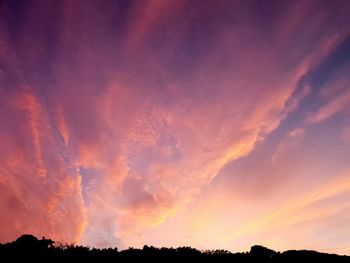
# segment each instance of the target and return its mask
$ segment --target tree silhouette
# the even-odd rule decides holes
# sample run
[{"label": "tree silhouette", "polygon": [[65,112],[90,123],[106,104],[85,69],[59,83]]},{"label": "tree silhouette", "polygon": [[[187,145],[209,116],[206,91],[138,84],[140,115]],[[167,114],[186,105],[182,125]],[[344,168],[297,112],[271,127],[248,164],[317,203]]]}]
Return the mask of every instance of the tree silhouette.
[{"label": "tree silhouette", "polygon": [[262,246],[256,245],[251,248],[250,252],[240,253],[235,253],[225,250],[210,250],[200,251],[191,247],[167,248],[164,247],[160,248],[145,245],[142,249],[132,248],[120,251],[116,248],[108,248],[100,249],[81,246],[73,244],[67,245],[57,244],[53,241],[44,237],[40,240],[33,235],[25,234],[12,242],[4,244],[0,244],[0,258],[1,262],[13,261],[17,259],[34,260],[44,259],[53,260],[60,260],[83,259],[88,260],[93,259],[101,261],[111,261],[120,262],[138,260],[138,261],[157,260],[167,261],[172,260],[182,261],[187,259],[203,261],[208,260],[219,262],[300,262],[350,262],[350,257],[331,254],[320,253],[315,251],[302,250],[300,251],[292,250],[281,253]]}]

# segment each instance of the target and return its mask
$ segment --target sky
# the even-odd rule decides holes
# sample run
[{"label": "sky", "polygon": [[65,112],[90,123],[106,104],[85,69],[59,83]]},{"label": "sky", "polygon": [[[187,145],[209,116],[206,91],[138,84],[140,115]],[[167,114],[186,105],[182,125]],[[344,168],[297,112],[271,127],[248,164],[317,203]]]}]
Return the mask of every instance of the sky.
[{"label": "sky", "polygon": [[321,1],[146,0],[132,1],[86,0],[0,1],[0,242],[8,242],[25,233],[48,237],[54,240],[98,247],[141,247],[145,244],[157,246],[191,246],[200,249],[227,249],[233,251],[246,251],[256,243],[276,250],[309,249],[350,255],[350,2],[345,0]]}]

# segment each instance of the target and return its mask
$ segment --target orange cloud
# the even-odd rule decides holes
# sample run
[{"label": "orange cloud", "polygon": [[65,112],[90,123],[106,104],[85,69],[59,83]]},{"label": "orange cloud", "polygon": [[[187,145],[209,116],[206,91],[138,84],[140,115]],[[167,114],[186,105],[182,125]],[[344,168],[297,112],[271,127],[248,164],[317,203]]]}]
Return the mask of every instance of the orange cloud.
[{"label": "orange cloud", "polygon": [[30,128],[32,135],[32,140],[34,147],[34,153],[37,164],[37,175],[41,177],[46,176],[47,172],[43,160],[40,134],[41,130],[45,134],[49,134],[48,126],[45,119],[48,118],[44,114],[44,112],[39,102],[36,97],[29,93],[29,91],[25,91],[16,98],[15,103],[16,107],[25,111],[28,117],[29,125],[30,123]]},{"label": "orange cloud", "polygon": [[[3,147],[0,151],[2,156],[0,174],[1,201],[0,206],[7,213],[1,213],[0,217],[1,225],[0,230],[1,242],[9,241],[24,233],[32,233],[39,236],[47,236],[60,241],[79,241],[85,223],[85,210],[82,197],[81,178],[74,173],[74,168],[67,167],[63,160],[51,122],[50,116],[36,95],[34,89],[24,88],[14,95],[8,93],[2,104],[7,110],[6,114],[1,113],[5,127],[0,129],[0,137]],[[17,120],[12,124],[6,115],[11,116],[12,120]],[[13,131],[6,129],[8,125],[12,127]]]},{"label": "orange cloud", "polygon": [[[160,230],[179,214],[183,213],[227,166],[251,154],[258,144],[264,143],[306,96],[313,95],[313,87],[304,84],[306,76],[323,61],[348,34],[337,23],[343,24],[343,17],[333,16],[340,9],[335,9],[329,14],[327,6],[311,3],[288,3],[277,8],[280,13],[261,17],[253,3],[231,3],[223,1],[212,6],[201,2],[156,0],[146,2],[114,3],[103,5],[90,1],[81,6],[80,2],[63,2],[56,5],[32,6],[22,9],[32,23],[23,23],[16,11],[0,17],[0,36],[1,65],[7,65],[8,71],[0,70],[0,103],[8,114],[0,110],[3,123],[0,129],[0,169],[1,205],[9,215],[0,215],[0,222],[12,229],[0,228],[5,240],[25,230],[63,240],[76,240],[89,245],[107,246],[140,244],[147,239],[146,235]],[[316,121],[324,120],[346,107],[348,95],[344,92],[346,99],[335,97],[333,104],[326,104],[313,117]],[[279,215],[243,226],[242,234],[252,235],[268,222],[275,223]],[[304,127],[283,133],[287,142],[301,138],[304,133]],[[228,230],[221,225],[217,233],[214,227],[206,232],[212,238]],[[15,25],[20,27],[19,33],[9,37],[8,30]],[[204,220],[198,230],[211,226],[210,220]],[[18,88],[17,83],[31,83],[29,88]],[[292,207],[282,216],[304,208]],[[199,244],[205,240],[195,236],[191,241]],[[176,228],[182,223],[174,219]],[[14,101],[11,108],[8,101]]]},{"label": "orange cloud", "polygon": [[[151,89],[145,91],[126,77],[121,81],[109,85],[98,99],[101,109],[98,114],[96,126],[104,127],[109,131],[107,140],[95,139],[101,147],[90,147],[92,160],[103,160],[103,156],[109,156],[103,162],[103,178],[108,175],[114,159],[122,158],[127,168],[121,173],[116,170],[114,174],[122,178],[113,189],[108,186],[109,181],[100,180],[99,187],[92,196],[100,196],[97,207],[91,208],[90,216],[92,221],[100,207],[110,207],[112,212],[106,212],[104,216],[96,215],[101,222],[107,218],[111,229],[116,229],[114,238],[121,238],[124,244],[132,244],[144,232],[158,227],[172,215],[178,213],[195,198],[206,185],[229,163],[249,154],[255,146],[277,128],[283,119],[298,106],[299,101],[310,93],[310,87],[306,86],[295,95],[300,79],[330,53],[340,40],[332,38],[331,42],[325,37],[318,42],[317,48],[308,54],[300,57],[300,61],[287,69],[280,69],[284,62],[276,60],[276,52],[285,53],[284,49],[280,47],[272,53],[266,52],[266,46],[256,50],[247,48],[241,50],[240,54],[230,53],[230,48],[243,45],[245,34],[238,29],[234,32],[229,32],[217,40],[218,47],[202,58],[201,63],[195,70],[189,83],[179,81],[169,84],[171,88],[154,93]],[[158,70],[166,76],[168,74],[162,67],[163,58],[159,57],[159,65],[153,59],[155,54],[146,51],[139,56],[152,61],[149,71]],[[211,67],[219,65],[222,57],[231,57],[231,63],[223,71],[212,73]],[[166,104],[161,101],[169,96],[177,102]],[[210,91],[215,83],[215,95],[206,97],[205,93]],[[127,191],[123,190],[131,179],[134,185]],[[140,39],[147,37],[147,30],[143,30]],[[242,33],[242,39],[236,39],[234,34]],[[155,15],[151,21],[163,21]],[[234,61],[243,61],[238,66]],[[250,87],[258,87],[259,92]],[[158,150],[166,147],[166,152]],[[94,233],[99,233],[95,228]]]},{"label": "orange cloud", "polygon": [[[328,208],[314,209],[310,209],[310,206],[316,203],[330,198],[334,198],[343,193],[348,193],[350,190],[350,181],[347,173],[344,175],[340,176],[329,182],[324,186],[309,192],[297,199],[291,201],[275,211],[270,212],[265,216],[261,218],[254,218],[254,221],[245,223],[241,226],[237,226],[232,234],[228,235],[227,239],[231,240],[248,237],[261,231],[265,232],[278,229],[283,229],[300,222],[304,222],[312,219],[321,218],[327,213]],[[347,203],[345,207],[348,207]],[[338,207],[337,209],[342,209]]]}]

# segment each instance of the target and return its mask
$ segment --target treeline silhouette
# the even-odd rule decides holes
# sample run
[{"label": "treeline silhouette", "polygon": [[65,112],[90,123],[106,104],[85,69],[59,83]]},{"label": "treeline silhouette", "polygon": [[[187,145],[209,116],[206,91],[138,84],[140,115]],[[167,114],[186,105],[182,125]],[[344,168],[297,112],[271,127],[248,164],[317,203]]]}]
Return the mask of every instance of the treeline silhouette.
[{"label": "treeline silhouette", "polygon": [[321,262],[350,262],[350,257],[323,253],[307,250],[291,250],[283,252],[277,252],[262,246],[256,245],[251,248],[250,252],[239,253],[235,253],[225,250],[210,250],[200,251],[194,248],[189,247],[169,248],[164,247],[160,248],[145,245],[142,249],[131,248],[120,251],[116,248],[105,248],[101,249],[93,248],[72,244],[65,245],[56,243],[50,239],[43,238],[39,239],[32,235],[25,234],[14,241],[4,244],[0,244],[0,262],[5,262],[4,259],[27,259],[42,259],[42,258],[54,260],[85,259],[107,262],[120,262],[136,260],[140,260],[144,261],[151,260],[162,260],[166,261],[190,259],[193,260],[205,260],[225,262]]}]

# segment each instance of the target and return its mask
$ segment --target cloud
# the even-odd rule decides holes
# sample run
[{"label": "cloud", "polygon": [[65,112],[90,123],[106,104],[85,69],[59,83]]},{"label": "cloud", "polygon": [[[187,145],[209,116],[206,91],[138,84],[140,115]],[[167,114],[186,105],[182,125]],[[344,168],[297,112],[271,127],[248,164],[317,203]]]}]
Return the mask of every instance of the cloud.
[{"label": "cloud", "polygon": [[[286,78],[277,78],[275,86],[260,86],[270,92],[259,95],[253,91],[242,91],[255,98],[255,100],[242,100],[239,94],[225,89],[225,82],[221,90],[218,86],[216,95],[203,103],[194,95],[191,100],[187,100],[186,94],[179,86],[173,85],[172,92],[177,89],[176,98],[177,104],[164,107],[156,106],[157,111],[145,114],[147,116],[156,116],[164,126],[155,124],[151,125],[159,132],[152,144],[146,143],[149,139],[140,138],[138,144],[146,146],[138,150],[136,157],[142,164],[142,174],[137,173],[132,159],[126,158],[130,163],[127,178],[136,176],[136,180],[130,190],[123,194],[126,199],[132,200],[142,192],[136,203],[132,202],[120,207],[123,212],[118,213],[116,226],[121,226],[121,229],[116,231],[117,236],[126,244],[133,244],[144,231],[157,227],[170,216],[177,213],[200,193],[201,188],[208,184],[220,171],[228,163],[243,157],[250,153],[257,142],[265,137],[278,126],[285,117],[295,106],[291,108],[286,103],[293,96],[299,80],[310,69],[307,61],[291,71]],[[163,144],[167,137],[173,138],[175,142],[169,142],[168,146],[174,154],[174,158],[169,160],[156,151],[158,146]],[[242,87],[252,85],[250,81],[256,82],[246,77],[242,68],[241,76],[236,78],[237,82],[235,89],[239,91]],[[302,95],[295,96],[294,102],[302,99],[308,92],[301,92]],[[149,134],[153,134],[153,130],[144,130],[143,137]],[[132,141],[126,141],[126,149],[134,149],[133,145],[128,147]],[[198,74],[203,78],[210,77],[203,74]],[[242,117],[235,113],[238,108]],[[236,105],[230,109],[225,105]],[[272,71],[270,76],[275,76],[276,72]],[[317,51],[312,55],[317,57]],[[196,100],[196,107],[192,106]],[[246,67],[251,67],[248,63]],[[135,131],[131,130],[131,135]],[[139,107],[143,108],[141,103]],[[130,180],[126,179],[125,183]]]},{"label": "cloud", "polygon": [[297,128],[293,130],[288,133],[288,136],[293,138],[294,137],[303,137],[305,133],[305,130],[302,128]]},{"label": "cloud", "polygon": [[287,135],[281,141],[277,146],[275,152],[272,156],[272,160],[275,164],[281,156],[282,155],[294,148],[300,143],[301,138],[303,138],[305,134],[305,129],[301,128],[295,128],[287,133]]},{"label": "cloud", "polygon": [[[181,227],[173,234],[174,242],[168,241],[169,245],[176,245],[185,242],[193,243],[202,249],[207,249],[219,247],[241,251],[246,251],[251,245],[256,243],[268,246],[278,250],[311,248],[321,250],[330,246],[330,239],[338,237],[339,247],[346,246],[347,242],[346,235],[350,230],[342,221],[349,217],[347,210],[349,206],[347,201],[350,193],[348,182],[348,172],[336,176],[332,179],[328,178],[320,183],[303,188],[300,182],[296,185],[290,182],[286,182],[286,187],[276,185],[272,195],[260,192],[253,186],[243,190],[245,181],[241,180],[239,185],[226,184],[216,185],[206,193],[202,194],[200,200],[193,204],[182,214],[172,220],[152,236],[149,240],[162,240],[161,232],[177,222]],[[299,230],[298,237],[292,234]],[[245,192],[245,196],[239,193],[239,191]],[[256,199],[250,199],[254,194]],[[262,186],[257,183],[257,188]],[[306,178],[305,174],[301,179]],[[286,236],[291,237],[286,240]]]},{"label": "cloud", "polygon": [[68,146],[69,142],[69,133],[66,122],[65,122],[63,114],[62,109],[61,107],[58,107],[56,113],[56,120],[58,129],[61,135],[65,145]]},{"label": "cloud", "polygon": [[36,160],[37,166],[37,175],[41,177],[46,176],[47,172],[45,167],[43,158],[42,153],[42,148],[40,134],[42,131],[45,135],[49,133],[49,128],[47,125],[47,120],[44,120],[48,117],[44,115],[44,111],[36,97],[29,92],[24,91],[23,93],[19,94],[14,103],[16,108],[20,110],[24,110],[28,120],[29,120],[29,126],[31,131],[34,150],[34,156]]},{"label": "cloud", "polygon": [[0,187],[2,188],[0,205],[4,210],[0,217],[2,224],[0,231],[3,242],[14,239],[20,234],[30,232],[40,236],[49,236],[61,241],[78,241],[84,228],[85,216],[85,210],[81,193],[81,177],[74,172],[74,167],[67,167],[63,160],[63,154],[58,149],[60,144],[56,142],[57,138],[53,129],[50,118],[33,89],[26,87],[13,94],[9,92],[2,99],[2,107],[7,110],[0,112],[4,122],[0,134],[0,139],[2,143],[1,154]]},{"label": "cloud", "polygon": [[[305,123],[312,124],[317,124],[325,121],[337,115],[341,115],[349,109],[350,103],[350,94],[348,90],[350,80],[348,76],[349,67],[348,63],[344,63],[342,59],[339,62],[339,67],[334,66],[340,56],[339,52],[349,47],[349,40],[347,37],[346,41],[343,41],[325,61],[316,71],[316,73],[310,73],[311,79],[316,79],[316,77],[322,74],[322,78],[324,83],[313,80],[313,88],[314,92],[317,97],[317,104],[315,103],[316,107],[312,108],[305,118]],[[326,67],[331,68],[327,71],[324,71]]]},{"label": "cloud", "polygon": [[[271,231],[271,229],[283,229],[300,222],[304,222],[309,220],[320,219],[327,215],[327,211],[331,212],[328,207],[321,207],[317,209],[310,209],[311,206],[317,203],[328,199],[335,198],[339,195],[345,193],[349,194],[350,187],[347,172],[346,174],[339,176],[327,183],[327,186],[323,186],[317,189],[314,189],[308,193],[300,197],[299,199],[290,201],[290,203],[282,205],[283,207],[275,211],[270,212],[265,216],[259,219],[254,219],[254,221],[246,223],[245,226],[240,226],[229,238],[230,240],[235,238],[248,236],[253,233],[257,233],[259,231]],[[345,206],[340,206],[340,210],[349,206],[346,204],[342,204]],[[335,213],[339,212],[339,209],[332,212]]]},{"label": "cloud", "polygon": [[161,27],[163,21],[167,21],[172,15],[177,14],[182,11],[187,1],[182,0],[174,2],[166,2],[158,0],[152,0],[147,3],[141,2],[136,2],[130,6],[130,10],[128,10],[128,16],[127,18],[129,22],[128,24],[127,33],[123,46],[124,51],[130,55],[138,50],[143,43],[147,41],[155,27]]},{"label": "cloud", "polygon": [[347,109],[350,104],[350,92],[346,91],[345,90],[342,94],[338,95],[335,97],[325,105],[321,107],[314,113],[307,117],[306,122],[311,124],[315,124],[321,122],[322,122],[328,119],[339,112],[343,111],[343,110]]},{"label": "cloud", "polygon": [[[85,4],[69,1],[52,4],[24,6],[21,12],[8,4],[4,10],[9,20],[3,19],[6,28],[0,30],[6,37],[2,44],[2,53],[1,61],[10,72],[2,71],[2,82],[6,84],[0,89],[5,111],[0,111],[5,120],[0,132],[4,156],[1,160],[4,200],[1,204],[11,217],[18,215],[11,231],[0,228],[5,240],[22,231],[32,231],[62,240],[76,240],[89,245],[108,246],[126,246],[142,243],[147,233],[159,228],[174,216],[186,209],[227,165],[251,154],[258,144],[264,142],[313,90],[305,84],[304,77],[327,57],[342,40],[346,34],[337,28],[343,16],[331,20],[329,13],[337,13],[338,8],[329,10],[323,5],[309,3],[276,7],[280,13],[272,13],[261,19],[252,3],[237,4],[223,1],[213,7],[206,4],[183,1],[166,2],[162,1],[120,3],[112,2],[102,6],[92,0]],[[304,127],[285,132],[290,140],[303,137]],[[12,20],[21,31],[12,40],[8,35]],[[5,215],[0,219],[8,226],[9,217]],[[336,106],[329,106],[321,112],[331,112]],[[37,208],[33,210],[30,204],[35,204]],[[26,16],[31,22],[24,21]]]}]

